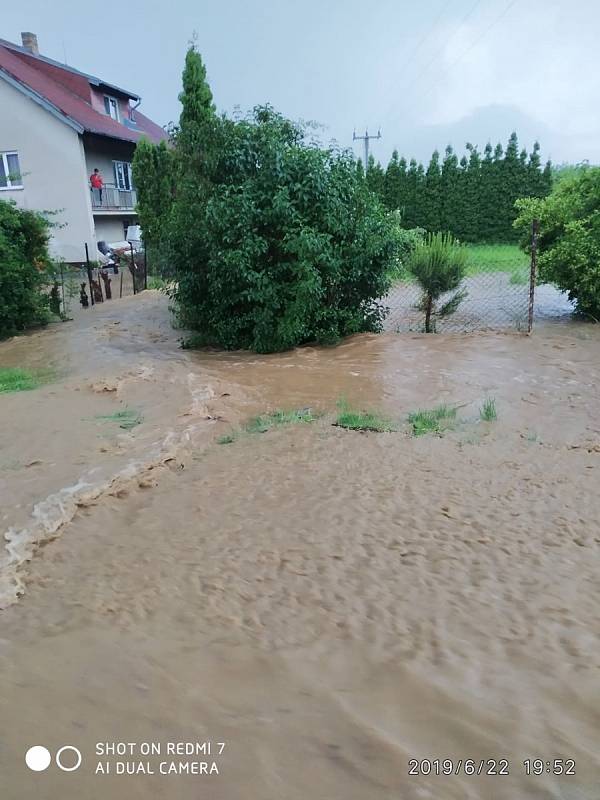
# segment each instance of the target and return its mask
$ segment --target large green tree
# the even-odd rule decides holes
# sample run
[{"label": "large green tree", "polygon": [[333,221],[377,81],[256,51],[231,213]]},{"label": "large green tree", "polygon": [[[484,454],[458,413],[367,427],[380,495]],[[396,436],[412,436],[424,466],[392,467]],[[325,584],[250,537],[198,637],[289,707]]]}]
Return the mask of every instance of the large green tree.
[{"label": "large green tree", "polygon": [[[389,274],[397,247],[392,220],[367,183],[375,177],[377,193],[383,191],[384,173],[380,166],[370,163],[366,178],[349,152],[321,148],[312,142],[305,127],[288,121],[269,106],[258,107],[244,119],[217,116],[201,57],[192,46],[188,52],[183,76],[182,115],[173,133],[167,168],[173,192],[169,212],[154,229],[166,238],[174,276],[172,295],[181,325],[196,332],[195,341],[231,348],[248,348],[263,352],[285,349],[307,341],[331,342],[357,331],[379,330],[385,311],[379,300],[389,288]],[[145,183],[139,208],[154,204],[154,197]],[[146,145],[139,153],[139,163],[151,163]]]},{"label": "large green tree", "polygon": [[524,247],[529,242],[532,221],[539,220],[539,277],[541,281],[554,283],[561,289],[568,292],[570,299],[574,301],[578,312],[600,322],[600,168],[591,168],[560,181],[547,198],[527,198],[516,201],[519,213],[514,226],[521,231]]}]

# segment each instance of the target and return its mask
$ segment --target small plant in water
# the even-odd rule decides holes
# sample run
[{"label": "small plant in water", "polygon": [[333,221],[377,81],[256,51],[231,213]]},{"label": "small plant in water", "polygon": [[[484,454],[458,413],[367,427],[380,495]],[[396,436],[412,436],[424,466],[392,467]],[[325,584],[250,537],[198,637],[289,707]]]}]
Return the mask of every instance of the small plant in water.
[{"label": "small plant in water", "polygon": [[350,430],[378,432],[390,432],[396,429],[393,423],[386,417],[376,412],[355,410],[351,408],[343,401],[338,403],[339,412],[334,425],[340,427]]},{"label": "small plant in water", "polygon": [[104,421],[115,422],[119,423],[119,427],[125,430],[130,430],[143,422],[143,417],[140,412],[133,409],[127,408],[123,410],[109,415],[99,415],[95,418]]},{"label": "small plant in water", "polygon": [[[466,249],[455,240],[450,233],[436,233],[428,235],[425,241],[417,246],[408,259],[408,268],[415,277],[423,293],[418,307],[424,314],[424,329],[426,333],[435,332],[435,319],[453,314],[467,294],[466,290],[459,288],[465,275],[468,256]],[[438,302],[442,296],[451,292],[455,293],[440,306]]]},{"label": "small plant in water", "polygon": [[278,410],[269,414],[261,415],[251,418],[246,424],[244,430],[249,433],[263,433],[275,427],[298,423],[313,422],[318,418],[310,408],[288,411]]},{"label": "small plant in water", "polygon": [[497,415],[496,402],[494,398],[486,398],[480,410],[480,416],[481,420],[489,422],[497,420]]},{"label": "small plant in water", "polygon": [[413,435],[420,436],[429,433],[436,433],[440,434],[443,430],[450,428],[455,421],[457,409],[443,404],[429,410],[420,410],[410,413],[408,417],[408,422],[412,425]]},{"label": "small plant in water", "polygon": [[32,390],[48,382],[52,379],[52,374],[48,371],[36,371],[19,368],[7,367],[0,367],[0,393],[6,393]]}]

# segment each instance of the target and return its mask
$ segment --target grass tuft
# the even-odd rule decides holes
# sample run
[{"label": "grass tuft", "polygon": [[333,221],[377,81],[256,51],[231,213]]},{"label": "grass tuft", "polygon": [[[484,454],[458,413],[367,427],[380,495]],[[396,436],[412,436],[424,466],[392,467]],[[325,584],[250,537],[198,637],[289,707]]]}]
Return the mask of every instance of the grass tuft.
[{"label": "grass tuft", "polygon": [[497,415],[496,402],[494,398],[486,398],[480,410],[480,417],[482,421],[491,422],[497,420]]},{"label": "grass tuft", "polygon": [[256,433],[263,433],[275,427],[292,424],[310,422],[316,421],[317,417],[309,407],[304,409],[294,410],[289,411],[279,410],[275,411],[270,414],[259,415],[250,419],[244,427],[245,432],[253,434]]},{"label": "grass tuft", "polygon": [[411,424],[414,436],[420,436],[429,433],[435,433],[439,434],[443,431],[451,427],[456,417],[457,409],[443,404],[429,410],[420,410],[410,413],[408,417],[409,424]]},{"label": "grass tuft", "polygon": [[217,440],[217,444],[221,445],[230,444],[236,441],[236,436],[233,434],[225,434],[220,436]]},{"label": "grass tuft", "polygon": [[334,423],[335,426],[341,427],[349,430],[377,432],[391,432],[396,429],[393,423],[386,417],[376,412],[355,410],[349,407],[345,401],[338,402],[339,413]]},{"label": "grass tuft", "polygon": [[130,430],[143,422],[143,417],[140,412],[133,409],[127,408],[123,410],[109,415],[100,415],[96,416],[96,419],[104,421],[119,423],[119,427],[125,430]]},{"label": "grass tuft", "polygon": [[0,393],[8,393],[33,390],[48,382],[53,378],[53,374],[49,371],[37,370],[36,371],[19,368],[7,367],[0,367]]}]

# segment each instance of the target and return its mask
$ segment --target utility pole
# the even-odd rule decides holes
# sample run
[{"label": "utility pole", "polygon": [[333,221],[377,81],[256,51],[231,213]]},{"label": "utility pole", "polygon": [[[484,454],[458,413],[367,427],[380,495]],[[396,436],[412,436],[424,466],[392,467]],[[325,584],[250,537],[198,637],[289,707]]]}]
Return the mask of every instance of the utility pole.
[{"label": "utility pole", "polygon": [[353,141],[360,140],[364,140],[364,165],[365,175],[368,167],[369,153],[369,139],[381,139],[381,132],[379,128],[377,135],[369,135],[366,129],[364,136],[357,136],[355,130],[353,133]]}]

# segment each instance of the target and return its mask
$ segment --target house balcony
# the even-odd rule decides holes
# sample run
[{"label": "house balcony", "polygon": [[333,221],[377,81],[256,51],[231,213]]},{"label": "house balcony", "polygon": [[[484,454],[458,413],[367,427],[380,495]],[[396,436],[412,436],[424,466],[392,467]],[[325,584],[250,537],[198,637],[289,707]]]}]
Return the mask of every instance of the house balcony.
[{"label": "house balcony", "polygon": [[120,214],[127,213],[134,214],[137,201],[136,192],[132,189],[122,189],[113,184],[105,184],[102,189],[91,189],[92,203],[92,210],[94,214]]}]

